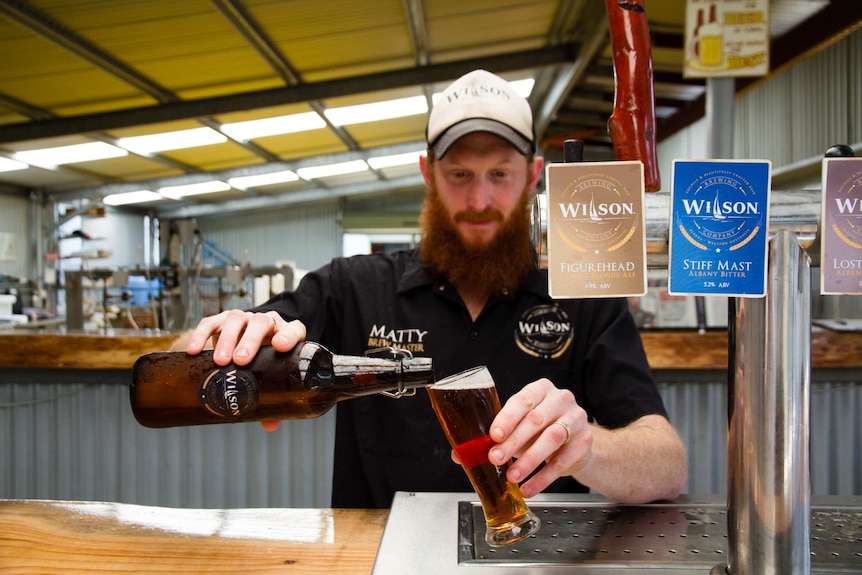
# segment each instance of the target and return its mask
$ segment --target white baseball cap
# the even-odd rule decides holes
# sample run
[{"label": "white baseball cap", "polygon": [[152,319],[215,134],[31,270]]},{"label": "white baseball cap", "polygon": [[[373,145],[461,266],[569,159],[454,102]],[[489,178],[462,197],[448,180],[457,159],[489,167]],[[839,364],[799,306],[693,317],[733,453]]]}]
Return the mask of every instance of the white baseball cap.
[{"label": "white baseball cap", "polygon": [[525,156],[534,152],[534,135],[531,109],[527,100],[515,92],[505,80],[485,70],[475,70],[459,78],[446,88],[429,115],[426,137],[437,158],[442,158],[453,144],[463,136],[476,132],[486,132],[494,134],[506,140]]}]

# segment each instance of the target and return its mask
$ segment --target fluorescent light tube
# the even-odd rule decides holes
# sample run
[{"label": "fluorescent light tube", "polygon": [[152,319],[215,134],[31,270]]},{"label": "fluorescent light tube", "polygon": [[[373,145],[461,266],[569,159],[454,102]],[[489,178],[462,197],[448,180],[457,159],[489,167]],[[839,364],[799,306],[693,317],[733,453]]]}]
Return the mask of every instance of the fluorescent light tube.
[{"label": "fluorescent light tube", "polygon": [[82,144],[22,151],[13,154],[15,159],[30,164],[50,169],[56,166],[67,164],[124,156],[129,153],[125,150],[103,142],[91,142]]},{"label": "fluorescent light tube", "polygon": [[198,128],[123,138],[118,139],[116,144],[121,147],[143,155],[147,155],[163,151],[196,147],[226,142],[226,136],[208,127]]},{"label": "fluorescent light tube", "polygon": [[368,170],[368,165],[363,159],[345,162],[311,167],[301,168],[297,170],[298,175],[305,180],[310,179],[323,178],[360,172]]},{"label": "fluorescent light tube", "polygon": [[339,126],[398,118],[413,115],[424,114],[428,111],[426,98],[422,96],[415,96],[406,98],[356,105],[329,109],[324,112],[325,116],[335,125]]},{"label": "fluorescent light tube", "polygon": [[418,168],[419,158],[423,153],[422,151],[411,152],[393,155],[368,158],[367,162],[374,170],[378,169],[414,165]]},{"label": "fluorescent light tube", "polygon": [[231,187],[244,190],[250,188],[274,184],[297,181],[299,177],[296,173],[290,170],[287,170],[265,174],[238,177],[229,179],[228,183]]},{"label": "fluorescent light tube", "polygon": [[29,166],[27,163],[23,162],[0,157],[0,172],[14,171],[28,168]]},{"label": "fluorescent light tube", "polygon": [[212,193],[230,190],[231,188],[226,182],[214,180],[203,182],[177,186],[172,186],[161,188],[158,191],[162,196],[173,199],[179,199],[183,197]]},{"label": "fluorescent light tube", "polygon": [[140,190],[136,191],[107,195],[103,199],[103,203],[109,205],[116,206],[164,200],[166,198],[155,192],[147,190]]},{"label": "fluorescent light tube", "polygon": [[530,95],[534,86],[535,82],[534,78],[528,78],[526,79],[513,81],[509,82],[510,87],[518,94],[524,98],[528,98]]},{"label": "fluorescent light tube", "polygon": [[268,136],[299,132],[322,128],[326,126],[326,122],[316,113],[312,112],[303,113],[246,121],[221,124],[221,130],[233,138],[240,141],[247,141],[257,138]]}]

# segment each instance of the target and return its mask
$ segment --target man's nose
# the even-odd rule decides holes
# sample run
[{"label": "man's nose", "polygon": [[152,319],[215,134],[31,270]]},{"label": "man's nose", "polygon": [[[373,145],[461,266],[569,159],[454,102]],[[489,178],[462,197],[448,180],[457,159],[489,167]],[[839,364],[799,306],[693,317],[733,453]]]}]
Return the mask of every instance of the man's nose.
[{"label": "man's nose", "polygon": [[491,191],[489,183],[482,178],[477,178],[469,188],[467,196],[467,205],[469,209],[476,211],[480,211],[489,206],[491,198]]}]

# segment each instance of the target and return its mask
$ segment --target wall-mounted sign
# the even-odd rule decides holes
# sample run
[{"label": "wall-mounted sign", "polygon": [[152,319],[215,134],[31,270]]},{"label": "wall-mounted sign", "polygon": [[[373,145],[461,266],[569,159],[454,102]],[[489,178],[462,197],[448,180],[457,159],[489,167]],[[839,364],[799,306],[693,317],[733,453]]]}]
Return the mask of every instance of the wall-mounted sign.
[{"label": "wall-mounted sign", "polygon": [[550,164],[547,169],[548,209],[548,262],[550,295],[556,298],[575,298],[641,296],[647,292],[643,164],[639,161]]},{"label": "wall-mounted sign", "polygon": [[769,220],[769,197],[771,177],[771,162],[762,160],[715,160],[691,161],[675,160],[673,164],[669,248],[669,294],[741,296],[762,297],[766,292],[767,227]]},{"label": "wall-mounted sign", "polygon": [[5,261],[14,262],[17,258],[17,246],[16,235],[11,233],[0,232],[0,261]]},{"label": "wall-mounted sign", "polygon": [[821,294],[862,294],[862,157],[859,158],[824,158],[823,163],[822,211],[821,224]]},{"label": "wall-mounted sign", "polygon": [[769,0],[687,0],[686,8],[684,78],[695,78],[751,76],[765,75],[769,70]]}]

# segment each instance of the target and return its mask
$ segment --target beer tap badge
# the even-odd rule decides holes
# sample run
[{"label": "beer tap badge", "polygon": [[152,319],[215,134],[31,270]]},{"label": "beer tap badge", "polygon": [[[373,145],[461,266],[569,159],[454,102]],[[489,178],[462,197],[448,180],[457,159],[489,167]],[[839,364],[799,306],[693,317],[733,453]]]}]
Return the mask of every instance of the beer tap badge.
[{"label": "beer tap badge", "polygon": [[640,296],[646,292],[646,244],[645,240],[643,164],[639,161],[550,164],[547,169],[548,207],[548,253],[549,289],[552,297],[569,298]]},{"label": "beer tap badge", "polygon": [[835,157],[823,159],[822,212],[821,217],[821,294],[862,294],[862,157],[853,157],[841,158]]},{"label": "beer tap badge", "polygon": [[767,233],[769,218],[769,199],[772,164],[768,161],[725,161],[715,160],[693,161],[674,160],[673,167],[669,240],[669,294],[763,297],[766,289]]}]

